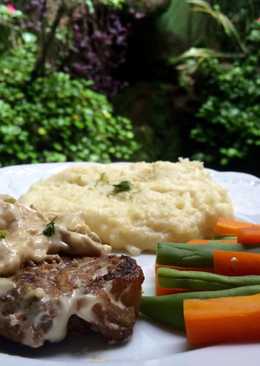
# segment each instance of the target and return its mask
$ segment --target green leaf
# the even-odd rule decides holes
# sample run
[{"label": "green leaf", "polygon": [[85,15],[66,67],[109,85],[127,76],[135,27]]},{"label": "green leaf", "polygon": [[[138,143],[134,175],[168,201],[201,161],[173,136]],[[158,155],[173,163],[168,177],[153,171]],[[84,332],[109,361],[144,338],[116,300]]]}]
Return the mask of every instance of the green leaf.
[{"label": "green leaf", "polygon": [[207,58],[218,57],[223,57],[223,54],[213,50],[206,48],[200,48],[192,47],[181,55],[170,59],[170,63],[175,64],[176,64],[188,59],[194,59],[194,58],[202,61],[203,60]]},{"label": "green leaf", "polygon": [[7,230],[2,230],[1,228],[0,233],[0,240],[5,238],[7,234]]},{"label": "green leaf", "polygon": [[[118,194],[118,193],[130,191],[132,188],[132,184],[128,181],[121,181],[120,183],[116,184],[113,185],[114,188],[112,193],[114,194]],[[118,156],[119,158],[121,157],[119,156]]]},{"label": "green leaf", "polygon": [[50,237],[54,235],[55,233],[55,223],[54,221],[56,220],[52,220],[51,222],[47,224],[45,229],[43,230],[42,234],[48,237]]},{"label": "green leaf", "polygon": [[240,47],[243,52],[247,51],[246,47],[242,41],[238,32],[231,20],[217,8],[212,7],[207,1],[199,0],[187,0],[190,5],[191,5],[194,12],[197,12],[204,13],[215,19],[218,24],[222,26],[226,34],[230,37],[234,38]]}]

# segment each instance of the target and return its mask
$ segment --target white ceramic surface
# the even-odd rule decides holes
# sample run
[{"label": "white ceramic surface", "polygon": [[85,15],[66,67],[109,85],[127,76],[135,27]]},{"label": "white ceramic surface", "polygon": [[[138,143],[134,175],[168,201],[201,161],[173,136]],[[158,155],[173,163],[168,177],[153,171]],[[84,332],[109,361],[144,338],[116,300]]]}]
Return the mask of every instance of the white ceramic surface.
[{"label": "white ceramic surface", "polygon": [[[196,365],[205,366],[234,365],[238,366],[251,365],[260,365],[260,349],[259,344],[241,345],[230,345],[210,347],[192,350],[188,346],[184,336],[164,327],[160,327],[141,319],[137,321],[132,338],[125,344],[118,346],[108,345],[96,335],[91,334],[77,339],[69,338],[59,344],[50,344],[38,350],[31,350],[25,347],[18,346],[2,339],[0,349],[0,361],[5,366],[43,366],[83,365],[130,366],[136,365],[145,366],[185,366]],[[215,180],[228,189],[234,203],[236,214],[240,217],[260,223],[260,179],[244,173],[210,171]],[[0,169],[0,193],[5,193],[18,197],[28,189],[30,185],[38,180],[46,177],[75,163],[60,164],[40,164],[9,167]],[[136,258],[143,269],[145,274],[144,293],[149,294],[153,293],[153,278],[154,256],[146,254]]]}]

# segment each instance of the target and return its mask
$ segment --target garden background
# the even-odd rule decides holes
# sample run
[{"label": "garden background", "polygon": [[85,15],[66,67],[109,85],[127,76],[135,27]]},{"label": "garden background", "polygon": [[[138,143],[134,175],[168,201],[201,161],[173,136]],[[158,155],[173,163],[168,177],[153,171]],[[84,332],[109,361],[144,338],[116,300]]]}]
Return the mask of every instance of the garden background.
[{"label": "garden background", "polygon": [[207,167],[229,170],[238,170],[260,175],[260,0],[220,0],[216,1],[184,0],[0,0],[0,162],[2,166],[27,163],[75,161],[98,161],[103,162],[129,160],[134,161],[175,160],[180,156],[204,161]]}]

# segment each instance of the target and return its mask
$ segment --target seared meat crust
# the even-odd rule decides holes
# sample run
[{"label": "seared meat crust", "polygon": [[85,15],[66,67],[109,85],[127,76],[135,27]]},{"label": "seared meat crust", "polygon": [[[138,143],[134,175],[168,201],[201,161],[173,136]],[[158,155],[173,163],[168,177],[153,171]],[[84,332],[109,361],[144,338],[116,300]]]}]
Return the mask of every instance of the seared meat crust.
[{"label": "seared meat crust", "polygon": [[31,347],[40,347],[47,341],[58,342],[66,336],[69,322],[77,317],[84,321],[85,325],[95,331],[100,333],[109,341],[121,341],[126,339],[131,335],[138,311],[141,294],[141,286],[144,279],[143,272],[133,259],[127,256],[110,255],[98,257],[73,258],[55,256],[51,260],[38,264],[31,262],[8,279],[0,278],[0,335]]}]

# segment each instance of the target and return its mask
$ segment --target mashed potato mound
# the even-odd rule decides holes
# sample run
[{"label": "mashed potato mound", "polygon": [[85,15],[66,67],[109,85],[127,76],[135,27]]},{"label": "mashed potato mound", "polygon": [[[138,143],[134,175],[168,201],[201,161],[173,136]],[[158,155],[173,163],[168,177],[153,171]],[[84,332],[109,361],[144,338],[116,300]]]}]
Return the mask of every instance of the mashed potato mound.
[{"label": "mashed potato mound", "polygon": [[132,253],[138,253],[138,251],[154,251],[157,242],[181,242],[196,238],[209,238],[213,236],[213,227],[218,217],[223,216],[229,217],[233,215],[232,204],[226,191],[212,180],[202,163],[182,159],[176,163],[164,162],[146,163],[78,165],[67,169],[45,180],[34,184],[26,194],[20,199],[22,203],[33,205],[51,218],[61,214],[82,212],[86,222],[92,231],[96,232],[103,242],[109,244],[115,249],[126,249]]}]

